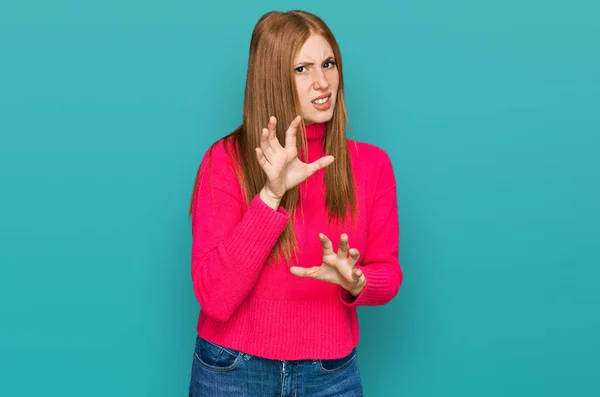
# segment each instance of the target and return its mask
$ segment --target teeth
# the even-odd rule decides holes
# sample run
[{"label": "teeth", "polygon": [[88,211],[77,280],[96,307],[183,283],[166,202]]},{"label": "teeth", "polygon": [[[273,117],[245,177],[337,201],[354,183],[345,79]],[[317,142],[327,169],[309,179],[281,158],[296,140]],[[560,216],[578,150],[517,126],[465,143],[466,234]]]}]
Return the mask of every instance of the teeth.
[{"label": "teeth", "polygon": [[313,103],[319,104],[323,104],[327,102],[329,98],[330,97],[325,97],[327,98],[324,98],[313,101]]}]

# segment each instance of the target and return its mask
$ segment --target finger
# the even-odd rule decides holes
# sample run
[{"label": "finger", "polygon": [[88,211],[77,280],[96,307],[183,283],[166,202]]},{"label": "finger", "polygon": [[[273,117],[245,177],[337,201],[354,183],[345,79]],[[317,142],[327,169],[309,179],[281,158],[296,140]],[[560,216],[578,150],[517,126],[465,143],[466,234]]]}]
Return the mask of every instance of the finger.
[{"label": "finger", "polygon": [[349,250],[348,240],[348,236],[345,232],[340,236],[340,240],[339,247],[337,253],[337,255],[340,260],[344,260],[348,258]]},{"label": "finger", "polygon": [[263,151],[259,148],[255,148],[256,156],[259,163],[262,169],[267,173],[270,169],[271,165],[267,160],[263,153]]},{"label": "finger", "polygon": [[300,125],[301,120],[301,116],[297,115],[291,123],[286,133],[285,148],[295,148],[297,143],[296,142],[296,137],[299,125]]},{"label": "finger", "polygon": [[273,153],[273,151],[270,145],[269,140],[269,131],[267,128],[263,128],[262,130],[260,143],[263,154],[269,162],[272,157]]},{"label": "finger", "polygon": [[350,265],[350,266],[354,267],[358,261],[358,260],[360,256],[359,251],[353,248],[349,250],[350,255],[350,259],[349,257],[348,262]]},{"label": "finger", "polygon": [[268,126],[268,142],[270,147],[273,151],[274,152],[281,148],[282,147],[276,133],[276,118],[273,116],[271,116],[270,119]]},{"label": "finger", "polygon": [[291,268],[290,266],[290,272],[296,276],[303,278],[309,277],[312,278],[318,278],[318,272],[320,268],[321,267],[317,266],[309,268],[305,268],[296,266],[292,266]]},{"label": "finger", "polygon": [[323,233],[319,233],[319,237],[321,241],[323,249],[323,254],[325,255],[329,255],[334,254],[332,243],[327,236],[326,237]]},{"label": "finger", "polygon": [[269,119],[268,128],[269,136],[269,140],[271,140],[275,138],[276,136],[276,127],[277,121],[275,117],[273,116],[272,115]]},{"label": "finger", "polygon": [[334,162],[334,157],[330,155],[321,158],[312,163],[308,164],[308,176],[310,176],[316,172],[317,171],[328,166]]},{"label": "finger", "polygon": [[357,268],[354,268],[352,274],[353,279],[356,281],[358,281],[362,275],[363,274],[361,269]]}]

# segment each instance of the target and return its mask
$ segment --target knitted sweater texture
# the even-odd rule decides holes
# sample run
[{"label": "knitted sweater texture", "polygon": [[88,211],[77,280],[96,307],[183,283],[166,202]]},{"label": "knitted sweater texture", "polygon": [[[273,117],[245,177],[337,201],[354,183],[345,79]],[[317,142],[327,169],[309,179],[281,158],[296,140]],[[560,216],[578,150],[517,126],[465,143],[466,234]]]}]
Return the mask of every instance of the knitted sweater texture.
[{"label": "knitted sweater texture", "polygon": [[[276,211],[267,205],[256,194],[248,207],[234,170],[234,163],[225,150],[224,140],[218,141],[211,153],[207,152],[203,158],[194,195],[192,211],[192,248],[191,269],[194,291],[201,308],[196,330],[203,339],[262,358],[285,360],[340,358],[350,353],[359,341],[358,306],[384,305],[395,297],[402,283],[403,275],[399,262],[399,220],[397,207],[396,182],[391,162],[385,151],[373,145],[348,139],[348,147],[353,173],[357,198],[356,222],[329,223],[325,203],[324,170],[318,171],[299,186],[299,200],[293,218],[281,205]],[[356,298],[337,285],[310,278],[300,278],[290,273],[289,266],[313,267],[321,265],[323,252],[318,233],[327,235],[337,252],[341,233],[348,234],[350,247],[359,250],[360,258],[357,265],[366,277],[366,286]],[[275,262],[269,255],[288,222],[292,222],[298,244],[297,259],[290,263],[283,261]],[[323,144],[326,132],[325,124],[311,124],[306,129],[309,163],[324,155]]]}]

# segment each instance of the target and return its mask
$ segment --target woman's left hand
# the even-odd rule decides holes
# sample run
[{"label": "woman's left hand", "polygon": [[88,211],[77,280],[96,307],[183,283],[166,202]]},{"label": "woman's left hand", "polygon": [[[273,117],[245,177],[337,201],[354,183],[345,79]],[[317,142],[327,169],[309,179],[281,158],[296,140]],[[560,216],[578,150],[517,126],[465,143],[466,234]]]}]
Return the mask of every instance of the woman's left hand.
[{"label": "woman's left hand", "polygon": [[340,236],[340,242],[337,254],[333,251],[332,243],[325,234],[320,233],[319,237],[322,243],[323,250],[322,265],[309,268],[294,266],[290,268],[291,273],[299,277],[311,277],[323,281],[339,285],[343,288],[349,291],[350,294],[355,297],[363,290],[366,284],[366,279],[361,270],[355,267],[359,257],[359,252],[355,248],[350,249],[348,243],[348,237],[345,233]]}]

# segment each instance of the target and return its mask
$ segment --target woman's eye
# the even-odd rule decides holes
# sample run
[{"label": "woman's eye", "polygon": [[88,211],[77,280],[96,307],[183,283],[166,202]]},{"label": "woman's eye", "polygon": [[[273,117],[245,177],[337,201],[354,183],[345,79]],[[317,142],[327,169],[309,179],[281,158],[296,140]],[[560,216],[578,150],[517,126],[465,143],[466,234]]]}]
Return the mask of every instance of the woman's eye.
[{"label": "woman's eye", "polygon": [[[336,64],[336,62],[332,60],[328,61],[326,61],[323,65],[324,68],[329,69],[333,68]],[[306,67],[304,66],[299,66],[294,69],[296,73],[302,73],[305,71]]]}]

